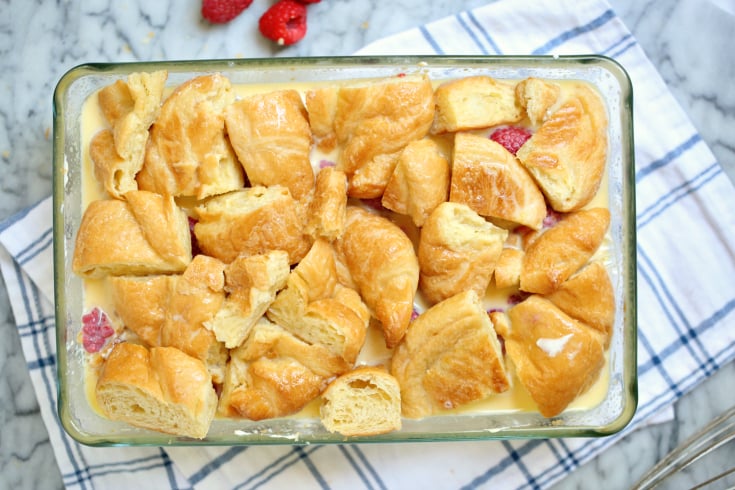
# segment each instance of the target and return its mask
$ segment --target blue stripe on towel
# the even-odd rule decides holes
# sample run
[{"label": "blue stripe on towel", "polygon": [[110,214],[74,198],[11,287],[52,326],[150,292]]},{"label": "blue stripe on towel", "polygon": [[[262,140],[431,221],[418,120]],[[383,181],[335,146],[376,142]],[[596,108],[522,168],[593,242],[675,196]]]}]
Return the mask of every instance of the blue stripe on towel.
[{"label": "blue stripe on towel", "polygon": [[[52,228],[48,228],[36,239],[31,242],[31,243],[16,254],[15,258],[21,265],[26,263],[31,260],[43,250],[51,245],[53,241],[52,232]],[[41,246],[38,245],[43,242]]]},{"label": "blue stripe on towel", "polygon": [[635,179],[636,183],[640,182],[645,177],[649,175],[658,169],[667,165],[676,159],[699,142],[702,141],[700,136],[697,132],[688,138],[687,140],[668,152],[661,158],[650,163],[636,172]]},{"label": "blue stripe on towel", "polygon": [[656,299],[678,335],[678,341],[698,364],[706,369],[705,373],[707,377],[710,373],[708,368],[713,362],[690,323],[680,305],[673,296],[669,286],[644,250],[642,244],[637,247],[638,255],[638,270],[648,284]]},{"label": "blue stripe on towel", "polygon": [[[474,489],[479,487],[495,476],[502,473],[509,467],[516,463],[512,456],[513,455],[508,455],[481,474],[477,476],[469,483],[460,487],[464,490]],[[530,440],[520,443],[523,445],[513,453],[517,456],[523,457],[544,442],[541,440]]]},{"label": "blue stripe on towel", "polygon": [[264,468],[251,476],[246,480],[232,489],[253,489],[258,488],[266,484],[272,479],[303,459],[303,457],[327,446],[320,445],[318,446],[310,446],[300,453],[293,449],[285,454],[277,458]]},{"label": "blue stripe on towel", "polygon": [[461,14],[457,14],[455,17],[460,25],[464,30],[470,37],[477,47],[481,50],[482,54],[487,55],[488,53],[487,49],[484,46],[480,40],[470,26],[463,19]]},{"label": "blue stripe on towel", "polygon": [[195,473],[188,478],[190,483],[195,486],[206,478],[208,475],[217,470],[222,466],[247,449],[246,447],[240,447],[236,446],[230,448],[226,451],[217,457],[212,459],[209,463],[201,468]]},{"label": "blue stripe on towel", "polygon": [[[378,488],[385,490],[386,488],[380,477],[357,445],[338,445],[339,450],[347,460],[354,470],[357,475],[364,484],[367,489],[372,490],[376,488],[371,482],[369,477],[372,477],[378,485]],[[361,466],[361,463],[365,467],[365,471]],[[355,453],[357,459],[351,454]]]},{"label": "blue stripe on towel", "polygon": [[474,15],[471,11],[466,11],[467,15],[470,20],[479,30],[482,35],[486,41],[491,47],[493,51],[497,54],[502,54],[501,50],[493,39],[489,32],[479,21]]},{"label": "blue stripe on towel", "polygon": [[365,454],[361,451],[360,446],[356,445],[351,445],[350,449],[357,454],[358,457],[377,484],[380,489],[384,490],[388,489],[382,480],[379,474],[375,469],[373,465],[370,463]]},{"label": "blue stripe on towel", "polygon": [[55,328],[55,315],[46,315],[36,320],[18,325],[19,335],[22,338],[44,333],[51,329]]},{"label": "blue stripe on towel", "polygon": [[606,10],[603,14],[584,25],[579,26],[564,32],[533,51],[532,54],[537,55],[547,54],[556,47],[563,44],[567,41],[585,33],[592,31],[602,26],[615,17],[613,10]]},{"label": "blue stripe on towel", "polygon": [[439,45],[425,26],[421,26],[419,29],[422,35],[430,45],[436,54],[440,55],[445,54],[441,47]]},{"label": "blue stripe on towel", "polygon": [[[143,458],[139,458],[123,461],[88,466],[85,471],[86,474],[84,478],[91,481],[94,478],[111,474],[126,473],[134,473],[144,471],[167,465],[171,466],[171,462],[167,455],[161,450],[161,454]],[[78,476],[72,473],[63,475],[64,480]],[[176,487],[175,479],[172,474],[171,482],[172,488]]]},{"label": "blue stripe on towel", "polygon": [[636,219],[638,231],[680,200],[694,193],[723,172],[722,168],[719,163],[715,162],[696,175],[691,179],[669,190],[661,197],[638,214]]},{"label": "blue stripe on towel", "polygon": [[22,210],[3,221],[0,225],[0,233],[1,233],[14,224],[20,221],[24,218],[47,199],[50,199],[47,197],[35,203],[27,208]]},{"label": "blue stripe on towel", "polygon": [[528,468],[523,461],[523,456],[534,448],[530,447],[530,443],[522,443],[517,450],[510,442],[503,440],[501,443],[508,453],[513,462],[524,476],[529,487],[533,489],[540,489],[540,487],[536,481],[535,477],[529,472]]}]

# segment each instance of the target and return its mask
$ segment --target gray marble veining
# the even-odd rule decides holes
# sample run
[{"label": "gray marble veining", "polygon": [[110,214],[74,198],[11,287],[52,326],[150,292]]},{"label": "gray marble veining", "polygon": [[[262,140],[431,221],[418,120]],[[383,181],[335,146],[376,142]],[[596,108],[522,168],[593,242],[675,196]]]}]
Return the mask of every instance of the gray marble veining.
[{"label": "gray marble veining", "polygon": [[[489,0],[396,0],[325,0],[309,7],[309,32],[306,39],[294,46],[280,49],[257,34],[257,18],[271,0],[255,0],[248,11],[226,26],[211,26],[199,18],[199,0],[182,1],[38,0],[11,0],[0,3],[0,221],[51,193],[52,92],[58,79],[73,66],[86,62],[247,57],[346,55],[377,39],[485,3]],[[630,28],[729,176],[735,181],[735,59],[732,38],[735,28],[735,4],[730,0],[610,0],[612,7]],[[30,383],[4,288],[0,293],[0,424],[0,488],[38,489],[61,488],[62,483]],[[558,484],[557,488],[626,488],[658,460],[707,421],[735,403],[732,381],[735,377],[735,365],[728,365],[676,404],[674,421],[638,430]],[[731,443],[685,476],[690,485],[735,461],[735,449]]]}]

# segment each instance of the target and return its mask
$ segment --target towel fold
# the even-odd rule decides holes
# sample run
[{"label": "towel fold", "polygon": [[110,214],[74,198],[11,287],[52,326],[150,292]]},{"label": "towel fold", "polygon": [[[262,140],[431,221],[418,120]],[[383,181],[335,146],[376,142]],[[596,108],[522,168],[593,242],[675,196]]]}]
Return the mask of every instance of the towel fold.
[{"label": "towel fold", "polygon": [[621,433],[605,438],[367,445],[139,448],[90,448],[77,443],[63,433],[56,414],[55,343],[52,260],[51,205],[50,197],[0,225],[0,262],[32,382],[66,487],[71,488],[128,488],[142,483],[151,488],[331,488],[453,488],[457,487],[542,488],[552,485],[645,422],[670,418],[672,403],[735,356],[735,329],[729,328],[735,314],[735,197],[734,188],[629,31],[603,0],[566,0],[557,2],[501,0],[376,42],[360,50],[358,54],[604,54],[622,63],[632,79],[636,103],[635,114],[639,312],[639,407],[633,422]]}]

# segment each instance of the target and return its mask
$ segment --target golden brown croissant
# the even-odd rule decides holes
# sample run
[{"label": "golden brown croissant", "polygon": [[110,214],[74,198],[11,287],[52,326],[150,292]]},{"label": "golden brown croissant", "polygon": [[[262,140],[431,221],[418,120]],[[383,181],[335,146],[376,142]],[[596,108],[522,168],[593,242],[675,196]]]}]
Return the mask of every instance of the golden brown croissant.
[{"label": "golden brown croissant", "polygon": [[347,181],[345,173],[332,167],[325,167],[317,174],[315,187],[313,195],[308,205],[306,231],[313,238],[323,238],[329,241],[333,241],[341,236],[344,230],[346,216],[347,196]]},{"label": "golden brown croissant", "polygon": [[218,383],[222,382],[227,355],[227,351],[223,343],[219,342],[212,331],[206,328],[204,323],[210,321],[223,304],[224,298],[224,264],[218,260],[204,255],[197,255],[178,280],[168,307],[168,315],[161,333],[161,345],[175,347],[189,355],[203,361],[212,375],[212,379]]},{"label": "golden brown croissant", "polygon": [[538,126],[547,118],[552,107],[557,101],[560,94],[560,87],[555,83],[545,81],[534,77],[530,77],[516,84],[515,92],[518,102],[525,109],[530,121],[533,126]]},{"label": "golden brown croissant", "polygon": [[203,322],[205,326],[214,332],[217,339],[229,349],[239,346],[247,336],[255,324],[271,305],[276,297],[276,293],[284,287],[290,271],[288,254],[284,251],[275,250],[265,254],[240,256],[224,268],[226,297],[224,303],[211,320]]},{"label": "golden brown croissant", "polygon": [[254,95],[238,100],[225,109],[225,120],[227,132],[238,158],[244,168],[249,181],[254,186],[284,185],[295,199],[302,199],[314,186],[314,173],[309,159],[312,137],[306,112],[299,93],[294,90],[283,90]]},{"label": "golden brown croissant", "polygon": [[398,430],[402,427],[400,389],[396,379],[381,367],[362,366],[333,380],[322,395],[322,403],[320,407],[320,419],[329,432],[337,432],[345,436],[358,436],[375,435]]},{"label": "golden brown croissant", "polygon": [[257,186],[214,197],[196,208],[199,219],[194,229],[199,245],[203,252],[227,263],[231,262],[242,254],[249,255],[266,253],[272,250],[283,250],[288,252],[290,264],[298,263],[308,251],[312,241],[305,233],[305,213],[300,203],[292,198],[287,188],[280,186],[265,187]]},{"label": "golden brown croissant", "polygon": [[191,196],[200,199],[241,188],[244,184],[243,170],[234,153],[225,133],[224,110],[235,99],[229,80],[220,74],[198,76],[180,85],[163,103],[160,114],[151,128],[143,167],[137,176],[139,188],[173,196]]},{"label": "golden brown croissant", "polygon": [[553,293],[549,294],[546,298],[571,317],[597,330],[603,334],[605,348],[609,347],[615,315],[615,305],[613,288],[607,271],[603,265],[598,262],[592,262],[560,285]]},{"label": "golden brown croissant", "polygon": [[529,245],[525,251],[520,280],[520,288],[524,291],[543,294],[548,294],[554,291],[568,278],[577,271],[586,263],[601,244],[609,226],[610,214],[606,208],[592,208],[568,214],[555,225],[544,232]]},{"label": "golden brown croissant", "polygon": [[351,369],[341,357],[332,354],[322,345],[310,345],[265,318],[261,318],[243,345],[231,351],[219,405],[219,413],[228,417],[242,417],[254,420],[285,416],[297,412],[324,390],[329,379]]},{"label": "golden brown croissant", "polygon": [[161,332],[166,322],[171,297],[174,293],[179,275],[152,275],[150,276],[129,276],[109,277],[110,291],[114,309],[126,327],[131,330],[150,347],[161,345]]},{"label": "golden brown croissant", "polygon": [[337,241],[336,245],[352,278],[365,302],[381,324],[388,348],[395,346],[403,336],[408,326],[413,310],[413,303],[417,288],[419,275],[419,266],[413,244],[400,228],[385,218],[357,207],[348,207],[346,228],[342,238]]},{"label": "golden brown croissant", "polygon": [[[350,197],[375,198],[380,196],[391,174],[399,151],[409,143],[426,135],[432,123],[434,112],[433,87],[428,77],[396,77],[375,82],[371,81],[340,87],[333,119],[334,133],[341,150],[337,166],[348,175],[350,186]],[[359,169],[358,185],[353,184],[353,178]]]},{"label": "golden brown croissant", "polygon": [[327,152],[333,150],[337,143],[337,139],[334,127],[334,120],[337,110],[338,102],[339,88],[335,86],[322,87],[307,91],[305,95],[305,103],[313,136],[319,149]]},{"label": "golden brown croissant", "polygon": [[334,354],[341,356],[352,366],[363,344],[370,316],[369,311],[356,292],[339,284],[333,250],[328,242],[320,239],[315,241],[310,251],[294,269],[288,278],[286,288],[280,292],[267,313],[269,319],[307,342],[324,346]]},{"label": "golden brown croissant", "polygon": [[123,195],[129,191],[139,190],[135,177],[140,168],[133,167],[130,162],[119,155],[114,145],[113,132],[107,129],[102,129],[92,139],[89,146],[90,157],[93,163],[95,177],[103,186],[109,195],[118,199],[123,199]]},{"label": "golden brown croissant", "polygon": [[429,217],[422,229],[418,250],[418,257],[420,269],[420,290],[432,305],[466,290],[473,290],[480,296],[484,296],[492,277],[494,270],[509,231],[498,227],[487,221],[464,204],[445,202],[436,207]]},{"label": "golden brown croissant", "polygon": [[466,204],[480,215],[524,225],[539,230],[546,215],[546,205],[542,194],[531,177],[512,154],[499,144],[487,138],[469,133],[457,133],[455,137],[450,193],[450,201]]},{"label": "golden brown croissant", "polygon": [[534,134],[517,152],[517,157],[533,176],[555,211],[565,212],[580,209],[590,201],[598,191],[604,172],[607,154],[607,120],[606,109],[598,94],[586,84],[579,82],[567,88],[568,95],[557,109],[548,117]]},{"label": "golden brown croissant", "polygon": [[183,271],[191,260],[191,240],[187,216],[176,205],[173,198],[145,191],[131,191],[125,194],[126,201],[111,199],[94,201],[89,204],[83,215],[77,234],[72,265],[73,272],[83,277],[102,277],[106,275],[140,275],[179,272]]},{"label": "golden brown croissant", "polygon": [[172,434],[200,439],[206,437],[217,406],[217,397],[207,368],[200,360],[189,356],[177,349],[169,347],[153,347],[150,351],[142,346],[126,342],[115,344],[101,370],[95,389],[96,398],[100,407],[107,417],[114,420],[121,420],[136,426]]},{"label": "golden brown croissant", "polygon": [[149,129],[159,114],[167,72],[162,70],[150,73],[139,72],[130,74],[126,81],[120,80],[100,90],[98,97],[99,106],[111,126],[110,137],[104,146],[111,141],[112,147],[105,148],[105,158],[100,158],[99,141],[95,152],[90,148],[95,165],[95,173],[112,197],[120,198],[127,191],[138,189],[135,177],[142,167],[149,134]]},{"label": "golden brown croissant", "polygon": [[395,167],[382,196],[382,205],[398,213],[410,216],[416,226],[422,226],[429,215],[439,204],[447,200],[449,187],[450,165],[448,160],[441,151],[439,146],[434,140],[426,138],[409,143],[401,152]]},{"label": "golden brown croissant", "polygon": [[520,249],[509,247],[504,247],[495,266],[494,275],[495,287],[501,289],[512,287],[518,287],[520,283],[520,275],[522,267],[524,252]]},{"label": "golden brown croissant", "polygon": [[433,306],[413,321],[404,338],[395,350],[390,371],[400,383],[403,416],[413,418],[419,418],[442,412],[507,390],[510,384],[505,368],[501,347],[489,318],[476,293],[470,290],[459,294]]},{"label": "golden brown croissant", "polygon": [[536,403],[542,415],[552,417],[559,414],[578,396],[587,390],[599,376],[605,361],[602,335],[597,331],[588,327],[565,314],[551,302],[537,295],[533,295],[508,310],[511,328],[504,338],[507,354],[514,366],[517,377]]},{"label": "golden brown croissant", "polygon": [[434,134],[484,128],[516,122],[523,118],[523,111],[516,99],[514,88],[514,84],[503,81],[499,81],[487,76],[470,76],[442,83],[435,91],[436,105],[436,114],[431,130]]}]

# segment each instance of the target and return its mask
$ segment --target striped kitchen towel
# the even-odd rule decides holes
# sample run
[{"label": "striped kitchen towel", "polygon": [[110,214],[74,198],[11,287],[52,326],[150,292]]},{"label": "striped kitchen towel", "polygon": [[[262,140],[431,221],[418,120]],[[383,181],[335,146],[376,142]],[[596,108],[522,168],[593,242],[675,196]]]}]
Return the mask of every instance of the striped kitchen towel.
[{"label": "striped kitchen towel", "polygon": [[[51,202],[49,198],[0,225],[0,262],[32,381],[66,487],[73,488],[126,488],[142,484],[157,488],[388,488],[545,488],[556,482],[648,420],[659,415],[687,391],[735,357],[735,281],[735,189],[628,30],[603,0],[526,1],[500,0],[485,6],[382,40],[362,49],[359,54],[604,54],[620,61],[632,78],[636,102],[635,111],[639,313],[639,409],[632,423],[623,432],[607,438],[364,445],[329,445],[261,447],[126,448],[91,448],[79,445],[62,432],[56,414],[54,317],[52,303]],[[686,267],[686,259],[696,257],[696,266]]]}]

